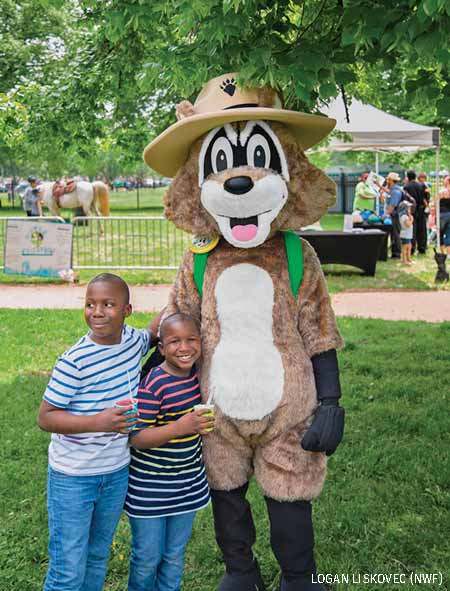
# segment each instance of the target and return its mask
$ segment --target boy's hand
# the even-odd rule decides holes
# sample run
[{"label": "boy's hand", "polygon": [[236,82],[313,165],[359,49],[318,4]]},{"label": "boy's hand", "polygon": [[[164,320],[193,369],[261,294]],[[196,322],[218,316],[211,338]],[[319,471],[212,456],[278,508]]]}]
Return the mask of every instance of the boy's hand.
[{"label": "boy's hand", "polygon": [[133,405],[117,408],[113,407],[105,410],[95,415],[95,422],[97,431],[110,432],[115,432],[125,434],[129,434],[132,427],[138,422],[137,418],[138,414],[134,412],[124,415],[128,411],[134,411]]},{"label": "boy's hand", "polygon": [[193,434],[208,435],[208,433],[212,431],[214,427],[214,417],[210,416],[203,416],[210,411],[206,410],[199,410],[197,411],[189,412],[176,421],[177,437]]}]

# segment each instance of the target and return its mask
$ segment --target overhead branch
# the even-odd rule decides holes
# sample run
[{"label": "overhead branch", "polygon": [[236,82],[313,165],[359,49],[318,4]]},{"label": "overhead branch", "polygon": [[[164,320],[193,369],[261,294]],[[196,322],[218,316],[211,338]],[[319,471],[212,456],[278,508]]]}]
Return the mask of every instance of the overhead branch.
[{"label": "overhead branch", "polygon": [[343,85],[339,85],[340,89],[343,100],[345,111],[345,115],[347,123],[350,123],[348,106],[346,94],[345,89]]}]

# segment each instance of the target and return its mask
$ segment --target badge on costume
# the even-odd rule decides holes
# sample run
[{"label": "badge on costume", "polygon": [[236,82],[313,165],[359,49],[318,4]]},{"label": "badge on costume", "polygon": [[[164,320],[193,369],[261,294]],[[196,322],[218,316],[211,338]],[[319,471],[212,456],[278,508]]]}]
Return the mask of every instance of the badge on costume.
[{"label": "badge on costume", "polygon": [[194,253],[202,254],[209,252],[214,249],[217,245],[219,241],[219,236],[215,236],[211,237],[203,235],[193,235],[191,240],[190,250]]}]

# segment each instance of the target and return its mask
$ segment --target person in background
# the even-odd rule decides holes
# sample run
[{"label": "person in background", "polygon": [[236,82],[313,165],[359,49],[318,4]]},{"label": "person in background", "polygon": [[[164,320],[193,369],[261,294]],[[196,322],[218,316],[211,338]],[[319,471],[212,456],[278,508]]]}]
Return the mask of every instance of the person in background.
[{"label": "person in background", "polygon": [[401,201],[398,207],[399,217],[401,229],[400,232],[400,236],[402,247],[402,264],[411,265],[411,250],[413,231],[413,227],[414,219],[411,210],[413,205],[408,201]]},{"label": "person in background", "polygon": [[435,202],[430,202],[430,211],[427,222],[428,240],[428,245],[436,245],[437,239],[437,235],[436,212],[436,206]]},{"label": "person in background", "polygon": [[439,200],[440,242],[441,248],[441,252],[450,255],[450,176],[446,176],[443,181],[444,186],[439,193],[437,197]]},{"label": "person in background", "polygon": [[416,200],[416,206],[414,216],[414,221],[412,245],[412,255],[417,249],[420,254],[425,254],[427,246],[427,215],[426,211],[429,211],[429,205],[430,195],[429,191],[424,183],[418,181],[414,170],[407,171],[407,181],[403,189]]},{"label": "person in background", "polygon": [[386,207],[386,212],[391,218],[392,222],[391,245],[391,258],[397,259],[401,258],[400,224],[398,212],[398,206],[403,198],[403,192],[398,183],[400,182],[400,176],[395,172],[390,172],[386,178],[386,189],[385,193]]},{"label": "person in background", "polygon": [[417,178],[418,182],[423,184],[427,193],[430,194],[432,184],[427,180],[427,174],[424,172],[420,172],[419,174],[418,172]]},{"label": "person in background", "polygon": [[353,211],[357,211],[361,212],[365,210],[374,211],[375,207],[375,203],[376,193],[372,187],[367,183],[367,179],[369,175],[369,172],[364,172],[361,176],[359,181],[355,188],[355,193],[353,205]]},{"label": "person in background", "polygon": [[27,180],[28,180],[29,185],[26,189],[23,196],[23,207],[28,217],[29,216],[42,216],[42,199],[40,195],[40,189],[37,178],[34,176],[29,176]]}]

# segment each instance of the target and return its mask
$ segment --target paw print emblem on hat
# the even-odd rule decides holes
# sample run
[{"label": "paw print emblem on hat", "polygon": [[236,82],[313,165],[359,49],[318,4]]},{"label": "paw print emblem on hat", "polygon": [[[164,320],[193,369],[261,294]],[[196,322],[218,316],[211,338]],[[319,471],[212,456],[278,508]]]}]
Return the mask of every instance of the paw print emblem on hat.
[{"label": "paw print emblem on hat", "polygon": [[225,80],[221,82],[220,88],[230,96],[233,96],[236,90],[236,86],[234,77],[230,79],[228,78]]}]

